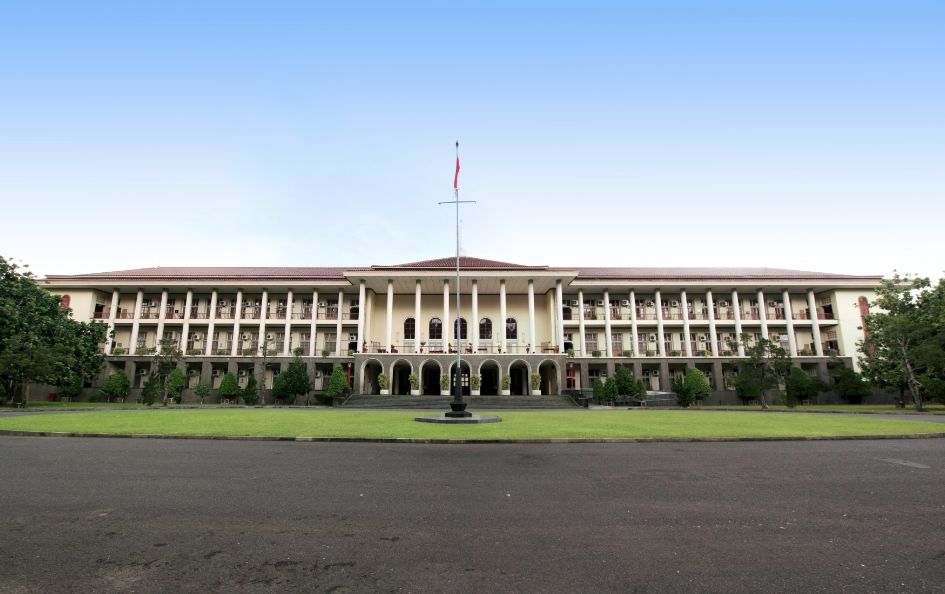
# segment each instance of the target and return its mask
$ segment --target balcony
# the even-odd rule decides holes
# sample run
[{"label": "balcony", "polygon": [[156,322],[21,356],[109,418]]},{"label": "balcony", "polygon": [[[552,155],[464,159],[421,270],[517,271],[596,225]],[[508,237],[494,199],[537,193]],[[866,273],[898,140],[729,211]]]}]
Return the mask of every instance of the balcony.
[{"label": "balcony", "polygon": [[734,311],[732,307],[728,306],[715,306],[715,316],[716,320],[734,320]]},{"label": "balcony", "polygon": [[93,313],[93,319],[109,319],[110,315],[108,311],[97,311]]},{"label": "balcony", "polygon": [[260,308],[256,307],[244,307],[241,314],[241,319],[251,320],[252,319],[259,319],[260,315]]},{"label": "balcony", "polygon": [[690,307],[688,312],[690,320],[708,320],[708,308],[703,308],[697,309]]},{"label": "balcony", "polygon": [[306,309],[300,312],[292,312],[291,319],[308,320],[312,319],[312,309]]},{"label": "balcony", "polygon": [[584,320],[595,320],[602,319],[602,316],[599,317],[597,309],[593,308],[585,307],[584,312]]},{"label": "balcony", "polygon": [[338,320],[338,310],[334,308],[329,308],[323,311],[319,311],[317,314],[317,320]]},{"label": "balcony", "polygon": [[165,319],[183,319],[184,315],[183,310],[179,309],[175,309],[174,306],[167,306],[165,310]]},{"label": "balcony", "polygon": [[270,310],[267,314],[267,319],[273,320],[286,319],[286,308],[278,308],[274,310]]},{"label": "balcony", "polygon": [[622,312],[620,307],[616,307],[610,306],[610,316],[611,320],[623,320]]},{"label": "balcony", "polygon": [[211,349],[211,354],[218,356],[227,356],[230,354],[232,345],[229,340],[218,340],[212,342]]},{"label": "balcony", "polygon": [[682,320],[682,314],[680,310],[675,308],[667,307],[662,307],[662,316],[664,320]]},{"label": "balcony", "polygon": [[767,318],[770,320],[786,320],[785,309],[781,307],[776,307],[774,308],[769,308],[766,310]]},{"label": "balcony", "polygon": [[654,308],[650,307],[636,307],[636,320],[656,320],[657,318],[656,312]]},{"label": "balcony", "polygon": [[158,319],[159,315],[159,308],[142,308],[140,315],[140,319]]},{"label": "balcony", "polygon": [[191,319],[209,319],[210,315],[210,308],[202,309],[196,306],[192,306],[190,315]]},{"label": "balcony", "polygon": [[216,313],[215,317],[218,319],[233,319],[235,312],[229,307],[219,307],[216,309]]}]

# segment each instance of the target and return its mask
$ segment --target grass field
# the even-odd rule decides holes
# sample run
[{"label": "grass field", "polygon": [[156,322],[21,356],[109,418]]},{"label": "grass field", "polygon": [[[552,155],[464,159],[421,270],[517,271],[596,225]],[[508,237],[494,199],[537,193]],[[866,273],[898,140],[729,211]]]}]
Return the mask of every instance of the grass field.
[{"label": "grass field", "polygon": [[33,431],[214,436],[262,436],[450,439],[639,438],[643,439],[792,437],[865,436],[903,435],[945,432],[945,425],[936,423],[834,415],[750,414],[738,412],[662,411],[637,410],[498,412],[504,421],[498,424],[447,426],[414,422],[417,412],[373,411],[350,411],[331,409],[193,409],[189,410],[155,409],[31,415],[0,418],[0,429]]}]

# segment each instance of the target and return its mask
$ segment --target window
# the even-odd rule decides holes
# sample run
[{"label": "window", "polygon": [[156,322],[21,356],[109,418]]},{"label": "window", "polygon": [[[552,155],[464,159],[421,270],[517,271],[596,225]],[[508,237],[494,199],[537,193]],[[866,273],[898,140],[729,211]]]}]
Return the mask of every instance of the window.
[{"label": "window", "polygon": [[415,340],[415,319],[411,317],[412,318],[407,318],[404,322],[404,340]]},{"label": "window", "polygon": [[485,340],[492,340],[492,321],[488,318],[482,318],[479,324],[479,338]]},{"label": "window", "polygon": [[513,340],[517,340],[517,321],[513,318],[506,318],[506,339]]},{"label": "window", "polygon": [[442,321],[438,318],[432,318],[429,324],[429,333],[428,335],[430,340],[442,340]]},{"label": "window", "polygon": [[61,309],[66,310],[70,308],[71,300],[71,296],[67,294],[61,296],[60,301],[60,305]]},{"label": "window", "polygon": [[[460,319],[454,322],[454,337],[458,336],[462,340],[467,340],[467,323],[464,318],[460,318]],[[457,324],[460,330],[457,332]]]}]

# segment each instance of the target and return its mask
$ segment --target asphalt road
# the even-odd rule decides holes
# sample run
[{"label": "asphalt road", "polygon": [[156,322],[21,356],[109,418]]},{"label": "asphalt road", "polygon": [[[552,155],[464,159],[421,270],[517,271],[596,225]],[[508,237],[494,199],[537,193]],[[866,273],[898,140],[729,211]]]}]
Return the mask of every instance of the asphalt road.
[{"label": "asphalt road", "polygon": [[671,444],[403,445],[113,439],[0,437],[0,592],[232,592],[236,591],[581,592],[945,592],[945,440]]}]

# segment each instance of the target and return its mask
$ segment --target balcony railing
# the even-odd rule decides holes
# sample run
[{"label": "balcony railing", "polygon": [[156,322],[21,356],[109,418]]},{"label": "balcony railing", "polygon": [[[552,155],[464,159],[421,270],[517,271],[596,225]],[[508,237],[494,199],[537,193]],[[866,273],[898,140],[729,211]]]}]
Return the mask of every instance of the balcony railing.
[{"label": "balcony railing", "polygon": [[593,320],[602,319],[602,316],[598,317],[599,316],[598,312],[595,308],[591,308],[585,307],[584,312],[584,320]]},{"label": "balcony railing", "polygon": [[708,309],[706,308],[697,309],[693,308],[689,308],[689,320],[708,320]]},{"label": "balcony railing", "polygon": [[211,347],[211,355],[222,356],[226,356],[230,355],[231,349],[231,345],[230,341],[226,340],[219,340],[217,341],[213,341]]},{"label": "balcony railing", "polygon": [[291,318],[293,319],[310,320],[312,317],[312,309],[307,309],[300,312],[296,311],[291,313]]},{"label": "balcony railing", "polygon": [[209,308],[201,309],[197,307],[192,307],[190,315],[191,319],[209,319],[210,315],[210,311]]},{"label": "balcony railing", "polygon": [[656,312],[654,308],[650,308],[636,307],[636,315],[638,320],[656,320],[657,316]]},{"label": "balcony railing", "polygon": [[768,319],[779,320],[785,320],[785,310],[782,308],[768,308],[766,311]]},{"label": "balcony railing", "polygon": [[663,320],[679,320],[683,319],[681,311],[677,309],[669,307],[663,307],[662,310]]},{"label": "balcony railing", "polygon": [[232,319],[235,315],[235,311],[229,307],[217,307],[215,318],[220,319]]},{"label": "balcony railing", "polygon": [[277,320],[286,318],[286,311],[283,307],[275,310],[270,310],[267,314],[267,319]]},{"label": "balcony railing", "polygon": [[159,316],[159,312],[158,308],[143,308],[140,314],[140,319],[157,319]]},{"label": "balcony railing", "polygon": [[108,319],[110,315],[110,312],[106,311],[97,311],[93,313],[93,319]]},{"label": "balcony railing", "polygon": [[165,319],[184,319],[184,311],[178,308],[176,310],[174,306],[167,306],[165,310]]},{"label": "balcony railing", "polygon": [[257,307],[244,307],[241,314],[241,319],[259,319],[260,313],[260,309]]},{"label": "balcony railing", "polygon": [[715,306],[715,318],[718,320],[734,320],[734,313],[733,309],[729,306]]},{"label": "balcony railing", "polygon": [[317,320],[338,320],[338,309],[327,309],[327,310],[317,312]]}]

